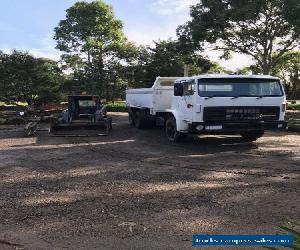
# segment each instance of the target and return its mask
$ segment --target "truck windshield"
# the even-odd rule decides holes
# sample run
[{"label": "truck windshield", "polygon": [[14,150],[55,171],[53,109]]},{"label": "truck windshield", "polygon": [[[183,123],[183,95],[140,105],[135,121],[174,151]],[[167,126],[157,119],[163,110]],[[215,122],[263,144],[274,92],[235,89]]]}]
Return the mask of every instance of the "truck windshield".
[{"label": "truck windshield", "polygon": [[283,96],[283,91],[280,83],[278,80],[268,79],[247,79],[231,78],[233,79],[227,78],[229,79],[199,79],[198,81],[199,91],[199,95],[203,97],[264,97],[276,97]]}]

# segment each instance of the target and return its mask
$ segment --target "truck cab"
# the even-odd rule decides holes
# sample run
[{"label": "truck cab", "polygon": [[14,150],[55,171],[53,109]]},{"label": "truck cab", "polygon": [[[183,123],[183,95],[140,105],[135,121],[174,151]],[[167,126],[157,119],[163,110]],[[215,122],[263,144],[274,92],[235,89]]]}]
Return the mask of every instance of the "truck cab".
[{"label": "truck cab", "polygon": [[[172,95],[167,106],[165,102],[166,98],[164,96],[164,108],[160,108],[160,98],[162,90],[158,90],[158,84],[153,86],[152,96],[153,104],[148,107],[141,107],[144,111],[143,117],[147,117],[147,119],[163,120],[167,137],[170,141],[179,141],[184,138],[188,134],[239,134],[246,140],[253,141],[264,135],[265,130],[278,130],[283,129],[287,126],[284,121],[286,105],[286,99],[283,86],[278,78],[270,76],[254,75],[200,75],[200,76],[177,78],[172,87]],[[164,91],[170,94],[170,89]],[[132,108],[129,103],[129,111]],[[138,99],[134,100],[138,103]]]}]

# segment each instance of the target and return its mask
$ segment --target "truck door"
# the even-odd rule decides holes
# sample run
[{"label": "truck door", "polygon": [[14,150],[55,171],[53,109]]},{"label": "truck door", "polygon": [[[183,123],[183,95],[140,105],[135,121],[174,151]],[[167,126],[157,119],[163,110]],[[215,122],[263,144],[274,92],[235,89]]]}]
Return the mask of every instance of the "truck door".
[{"label": "truck door", "polygon": [[193,98],[195,90],[195,83],[193,79],[192,81],[188,81],[183,83],[183,95],[180,99],[179,106],[180,114],[182,115],[183,119],[183,120],[191,122],[193,119]]}]

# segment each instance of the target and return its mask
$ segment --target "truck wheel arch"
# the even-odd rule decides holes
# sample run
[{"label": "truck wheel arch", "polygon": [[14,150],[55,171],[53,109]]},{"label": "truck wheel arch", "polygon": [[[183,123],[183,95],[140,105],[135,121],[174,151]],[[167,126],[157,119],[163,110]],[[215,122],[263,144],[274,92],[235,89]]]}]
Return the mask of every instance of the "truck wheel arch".
[{"label": "truck wheel arch", "polygon": [[186,122],[182,121],[182,120],[179,114],[174,110],[168,110],[167,114],[166,112],[165,123],[170,117],[174,117],[174,118],[176,122],[177,130],[181,132],[188,132],[188,124]]}]

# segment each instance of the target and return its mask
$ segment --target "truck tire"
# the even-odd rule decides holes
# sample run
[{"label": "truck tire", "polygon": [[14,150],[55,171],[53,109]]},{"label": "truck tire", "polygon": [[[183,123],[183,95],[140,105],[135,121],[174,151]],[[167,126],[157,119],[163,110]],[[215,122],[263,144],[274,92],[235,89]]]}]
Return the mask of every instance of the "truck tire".
[{"label": "truck tire", "polygon": [[187,135],[187,134],[182,133],[177,131],[176,121],[174,117],[170,117],[166,122],[165,130],[166,134],[168,140],[174,142],[180,142],[184,141]]},{"label": "truck tire", "polygon": [[135,126],[134,117],[134,116],[133,112],[128,112],[128,117],[129,123],[131,126]]},{"label": "truck tire", "polygon": [[135,127],[139,129],[143,129],[144,127],[144,121],[142,113],[143,112],[137,111],[134,116],[134,121]]},{"label": "truck tire", "polygon": [[256,141],[256,140],[264,135],[264,131],[253,131],[255,132],[248,131],[250,132],[246,132],[242,134],[241,135],[244,140],[250,142]]}]

